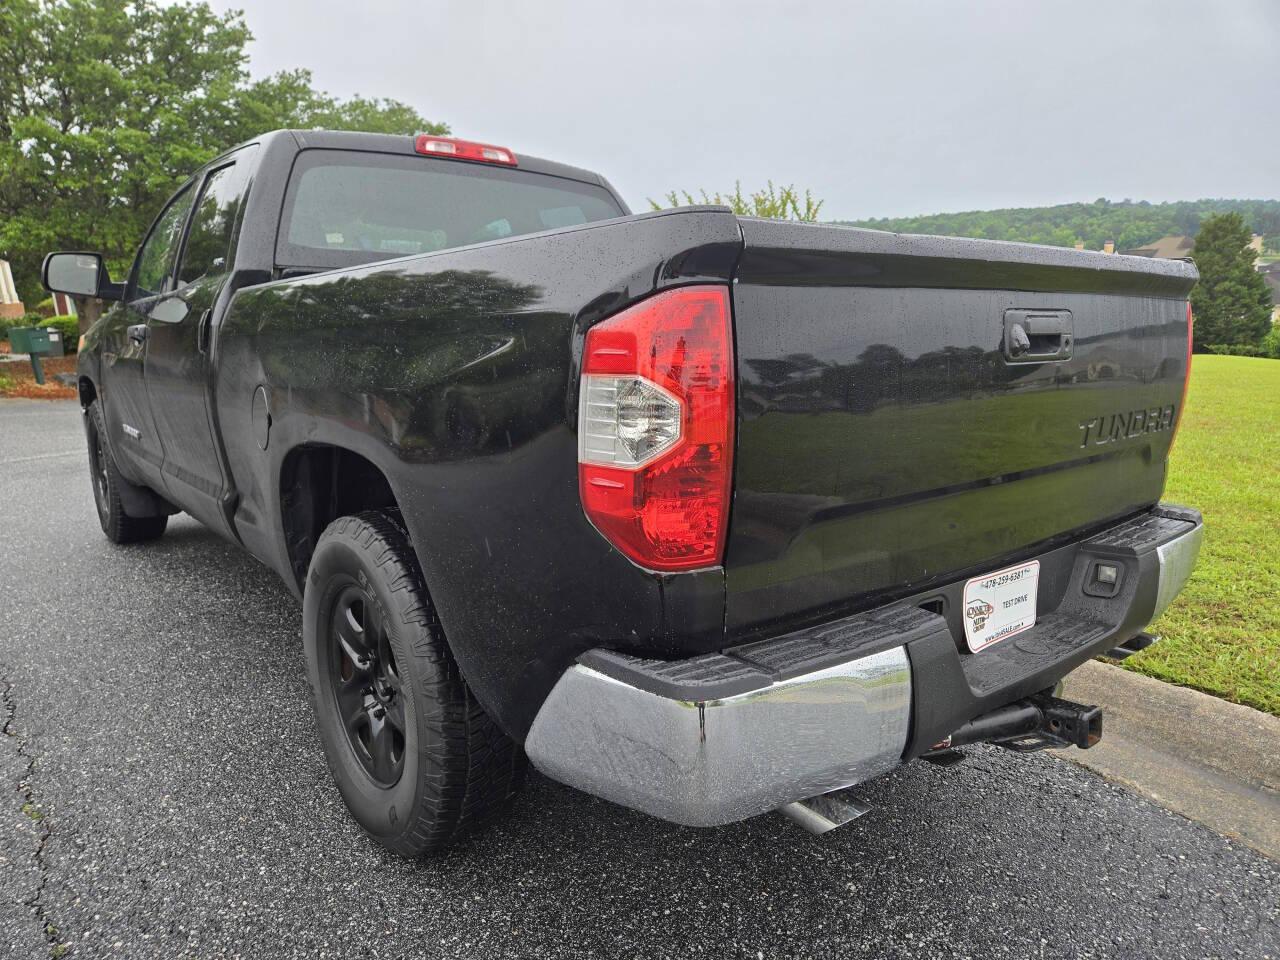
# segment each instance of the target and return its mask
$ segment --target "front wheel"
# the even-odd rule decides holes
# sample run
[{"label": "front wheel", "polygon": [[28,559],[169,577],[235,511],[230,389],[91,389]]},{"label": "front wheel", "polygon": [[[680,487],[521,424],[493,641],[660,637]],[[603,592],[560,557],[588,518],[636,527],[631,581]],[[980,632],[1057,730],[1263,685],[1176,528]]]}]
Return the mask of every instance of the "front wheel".
[{"label": "front wheel", "polygon": [[524,752],[494,725],[466,686],[448,648],[405,533],[388,513],[367,512],[335,520],[322,534],[311,559],[304,594],[304,645],[319,725],[328,764],[346,804],[362,827],[385,846],[410,856],[442,848],[463,830],[488,820],[514,795],[524,775]]},{"label": "front wheel", "polygon": [[127,482],[121,475],[106,440],[106,431],[99,402],[94,400],[86,411],[90,476],[96,509],[102,530],[111,541],[118,544],[147,541],[159,538],[166,529],[168,519],[166,515],[134,517],[126,513],[121,501],[121,490]]}]

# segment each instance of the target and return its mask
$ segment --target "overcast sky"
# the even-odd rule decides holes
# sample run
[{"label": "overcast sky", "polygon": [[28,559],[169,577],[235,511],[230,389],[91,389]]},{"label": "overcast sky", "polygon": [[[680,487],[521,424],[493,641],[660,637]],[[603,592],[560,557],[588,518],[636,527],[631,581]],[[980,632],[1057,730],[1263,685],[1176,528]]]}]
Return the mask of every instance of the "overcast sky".
[{"label": "overcast sky", "polygon": [[671,188],[752,188],[771,179],[809,187],[826,202],[821,217],[841,219],[1122,198],[1280,197],[1280,4],[1277,0],[1116,2],[906,2],[656,2],[443,2],[432,0],[211,0],[215,8],[242,7],[256,41],[250,47],[252,75],[308,66],[321,90],[401,99],[464,136],[597,170],[607,176],[637,211]]}]

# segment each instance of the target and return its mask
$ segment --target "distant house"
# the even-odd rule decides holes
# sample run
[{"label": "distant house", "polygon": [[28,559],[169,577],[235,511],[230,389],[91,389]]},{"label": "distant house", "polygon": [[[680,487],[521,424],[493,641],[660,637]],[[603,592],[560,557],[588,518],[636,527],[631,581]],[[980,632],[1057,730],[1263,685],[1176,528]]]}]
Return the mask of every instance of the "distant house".
[{"label": "distant house", "polygon": [[[1190,257],[1194,240],[1193,236],[1165,236],[1145,246],[1120,251],[1124,255],[1177,259]],[[1261,252],[1263,240],[1261,235],[1253,234],[1249,246],[1257,252]]]},{"label": "distant house", "polygon": [[1275,307],[1273,311],[1273,322],[1280,323],[1280,260],[1258,264],[1258,270],[1263,276],[1271,292]]},{"label": "distant house", "polygon": [[1142,247],[1122,250],[1122,254],[1136,256],[1176,259],[1190,257],[1194,238],[1189,236],[1167,236]]},{"label": "distant house", "polygon": [[52,296],[55,315],[64,316],[70,315],[73,316],[78,315],[72,298],[65,294],[55,292]]},{"label": "distant house", "polygon": [[[1190,257],[1194,238],[1189,236],[1167,236],[1145,246],[1121,251],[1125,255],[1176,259]],[[1275,308],[1272,315],[1273,322],[1280,323],[1280,261],[1257,264],[1257,269],[1264,277],[1271,291]],[[1263,236],[1254,234],[1249,246],[1258,253],[1262,250]]]},{"label": "distant house", "polygon": [[11,319],[23,316],[25,312],[25,308],[18,296],[8,261],[0,259],[0,319]]}]

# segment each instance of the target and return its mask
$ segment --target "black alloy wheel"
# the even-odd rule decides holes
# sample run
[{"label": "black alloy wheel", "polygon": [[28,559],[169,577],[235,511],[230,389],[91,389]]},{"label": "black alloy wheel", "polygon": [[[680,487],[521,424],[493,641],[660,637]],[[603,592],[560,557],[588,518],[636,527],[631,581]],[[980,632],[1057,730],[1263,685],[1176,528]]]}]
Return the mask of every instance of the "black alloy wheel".
[{"label": "black alloy wheel", "polygon": [[364,769],[379,787],[390,788],[398,782],[404,771],[406,736],[403,685],[377,604],[362,587],[353,582],[336,596],[333,604],[329,630],[330,684],[339,716],[351,747]]},{"label": "black alloy wheel", "polygon": [[328,763],[341,796],[357,822],[377,841],[402,854],[417,855],[442,848],[466,831],[486,823],[506,808],[522,781],[527,762],[521,749],[496,726],[470,691],[452,655],[401,518],[392,511],[368,511],[335,519],[322,533],[311,556],[303,594],[303,640],[318,725]]}]

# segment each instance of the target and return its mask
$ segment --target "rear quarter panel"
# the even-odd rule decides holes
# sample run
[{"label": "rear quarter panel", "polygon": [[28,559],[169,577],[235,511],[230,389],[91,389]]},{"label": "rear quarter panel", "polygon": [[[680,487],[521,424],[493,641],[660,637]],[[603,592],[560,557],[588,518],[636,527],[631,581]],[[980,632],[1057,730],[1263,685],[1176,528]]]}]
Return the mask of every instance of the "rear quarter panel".
[{"label": "rear quarter panel", "polygon": [[[234,523],[246,546],[294,585],[282,529],[279,486],[282,461],[298,445],[327,444],[353,449],[380,467],[394,490],[452,650],[480,701],[509,733],[521,739],[545,693],[581,650],[602,644],[676,654],[717,648],[723,637],[723,572],[719,569],[671,578],[643,572],[606,543],[585,518],[578,500],[575,433],[577,367],[586,330],[592,323],[661,287],[696,282],[727,282],[742,245],[736,219],[726,210],[705,209],[633,217],[245,289],[238,293],[218,334],[217,410],[239,499]],[[253,395],[260,385],[267,392],[272,419],[267,451],[260,450],[251,428]]]}]

